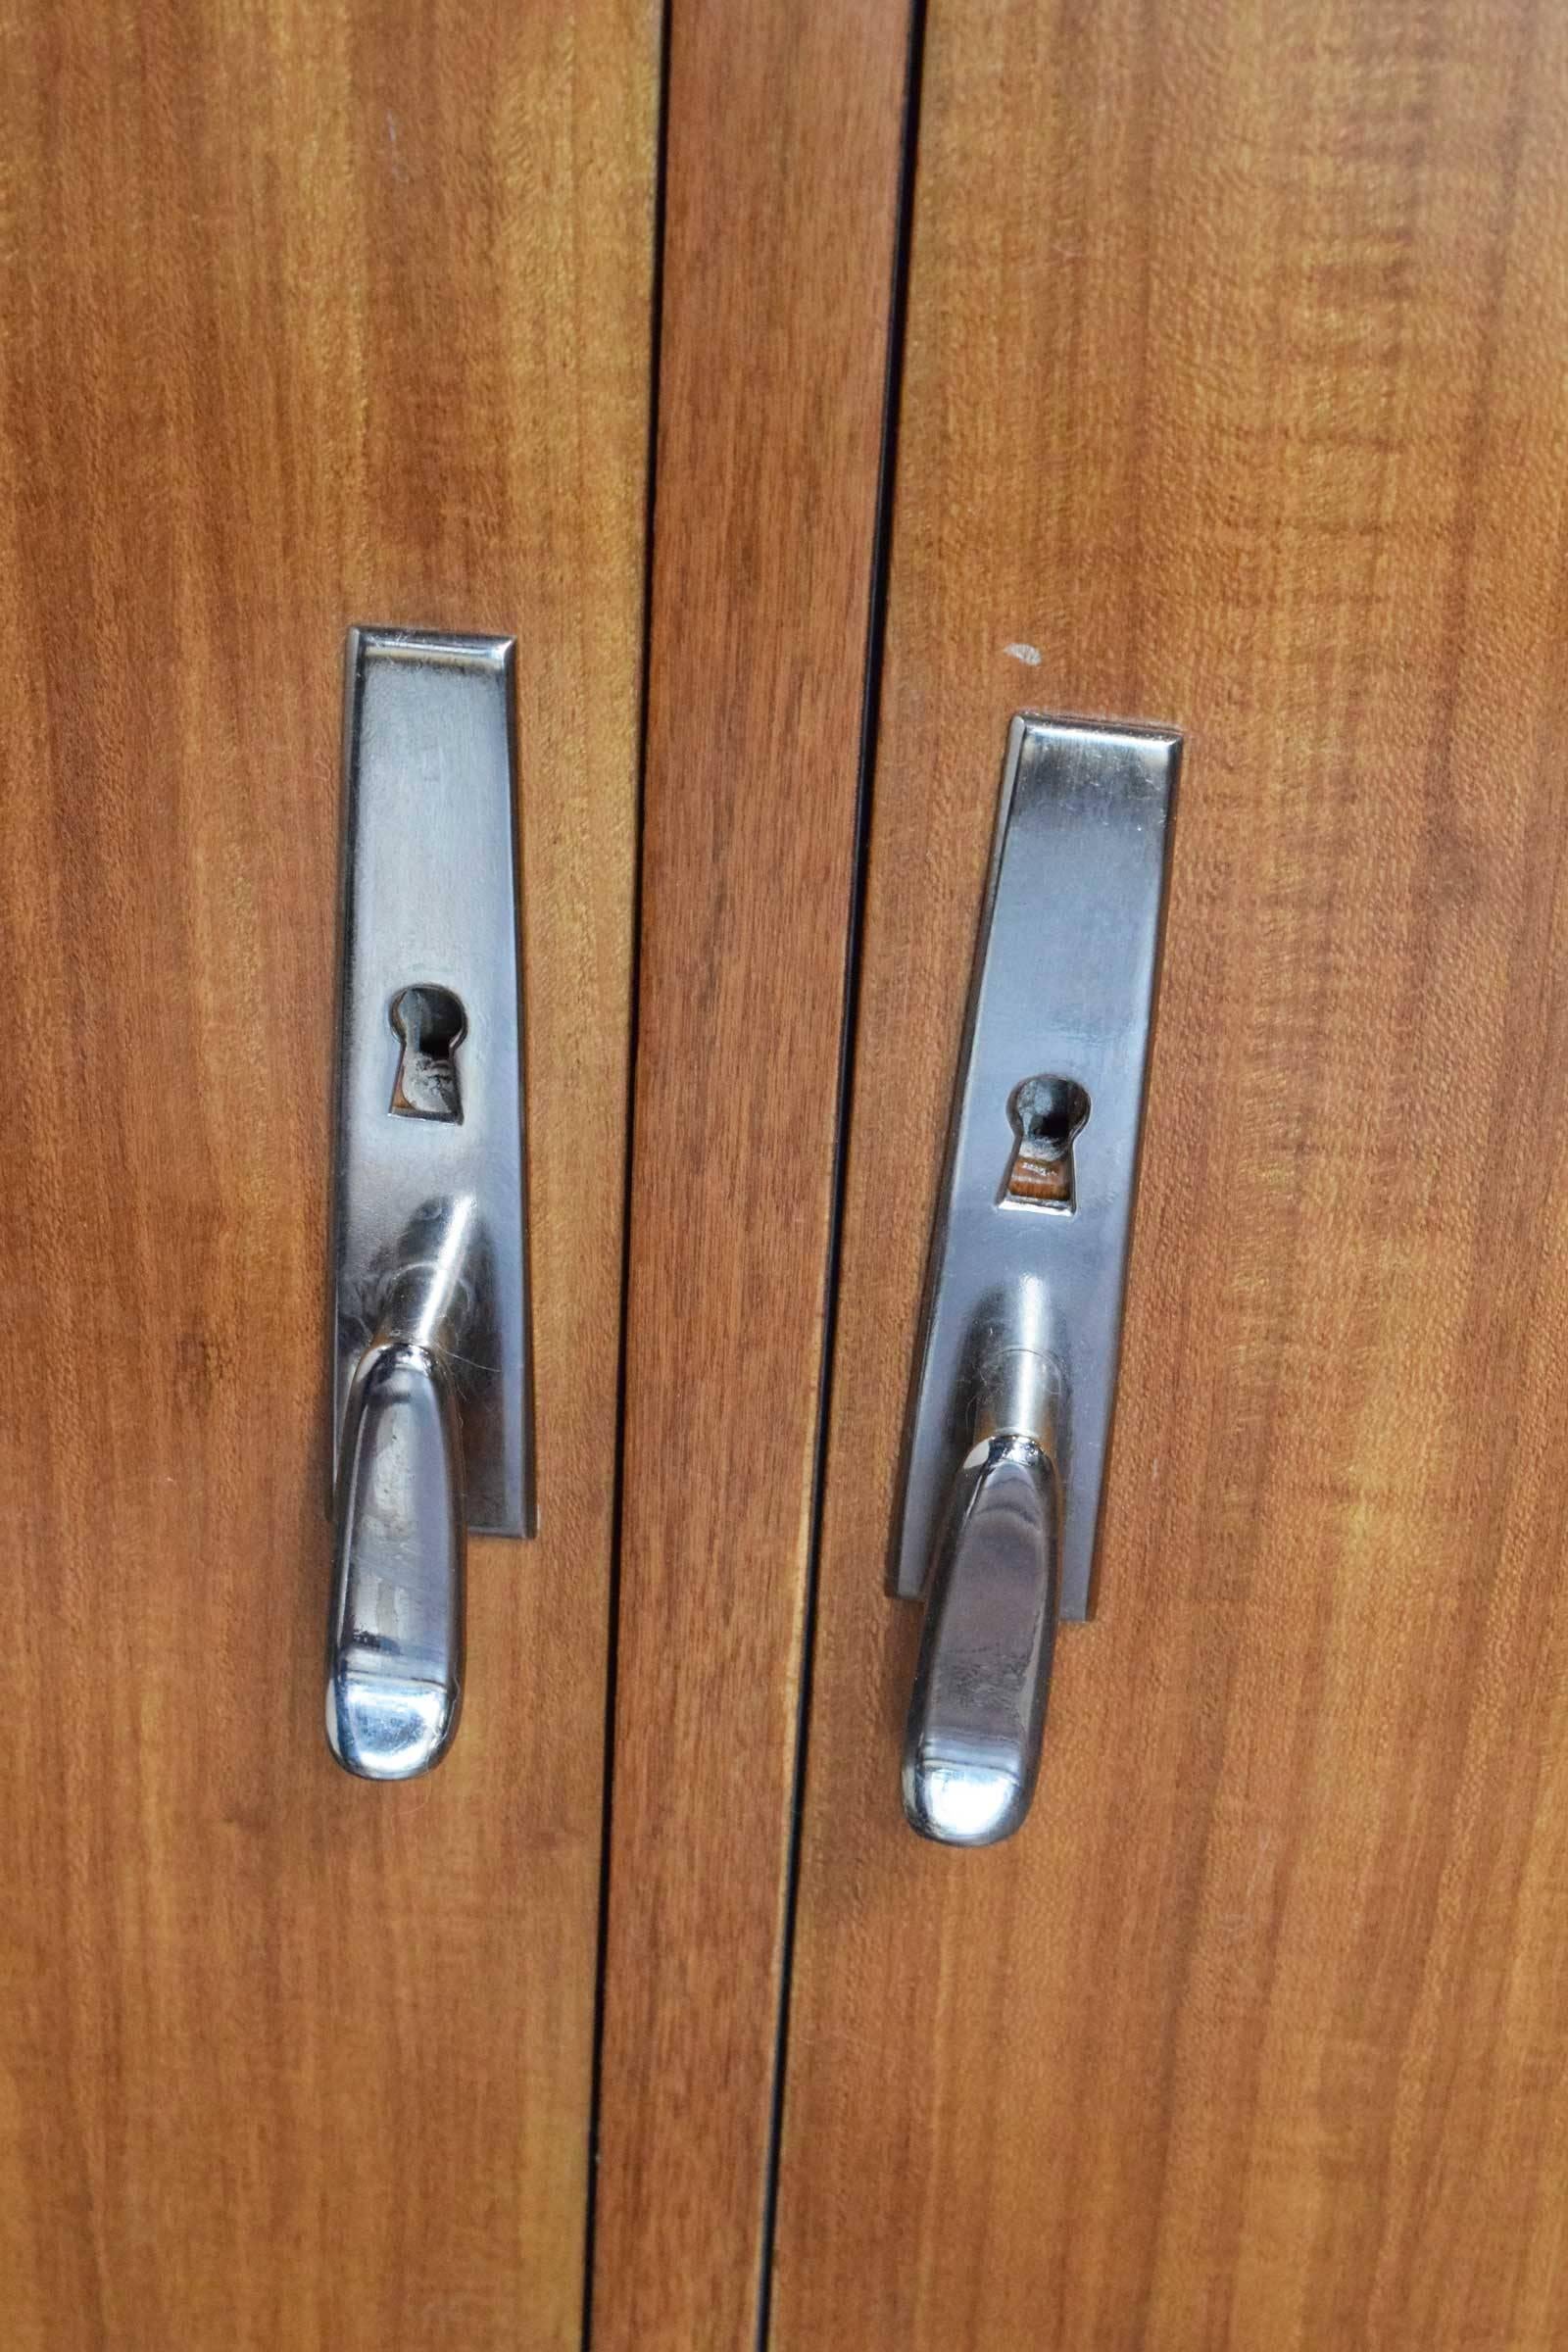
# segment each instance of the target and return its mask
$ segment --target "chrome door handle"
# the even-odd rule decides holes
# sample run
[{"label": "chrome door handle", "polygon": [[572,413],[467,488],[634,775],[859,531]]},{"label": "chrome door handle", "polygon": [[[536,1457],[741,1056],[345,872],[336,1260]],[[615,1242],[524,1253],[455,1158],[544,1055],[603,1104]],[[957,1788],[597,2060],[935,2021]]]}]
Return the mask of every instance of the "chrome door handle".
[{"label": "chrome door handle", "polygon": [[1026,1817],[1039,1766],[1057,1615],[1086,1618],[1119,1348],[1121,1309],[1179,736],[1170,731],[1018,716],[1012,723],[934,1236],[906,1442],[904,1492],[891,1579],[895,1593],[929,1599],[905,1744],[904,1800],[910,1826],[940,1842],[977,1846],[1005,1838]]},{"label": "chrome door handle", "polygon": [[346,1414],[337,1506],[327,1715],[328,1741],[339,1762],[362,1778],[411,1778],[438,1762],[455,1734],[461,1704],[465,1628],[465,1529],[460,1429],[452,1385],[439,1355],[412,1341],[388,1337],[368,1348],[356,1370]]},{"label": "chrome door handle", "polygon": [[455,1736],[463,1696],[466,1529],[522,1536],[533,1531],[512,704],[512,640],[357,628],[347,644],[344,868],[335,1204],[334,1543],[326,1683],[326,1735],[334,1757],[353,1774],[380,1781],[411,1779],[437,1764]]},{"label": "chrome door handle", "polygon": [[465,1641],[466,1513],[462,1433],[453,1367],[472,1312],[469,1238],[471,1202],[466,1200],[413,1224],[404,1242],[406,1264],[386,1285],[380,1328],[356,1364],[344,1409],[335,1498],[334,1568],[328,1649],[326,1735],[336,1760],[360,1777],[381,1780],[413,1778],[440,1761],[455,1735],[461,1706]]},{"label": "chrome door handle", "polygon": [[963,1460],[937,1543],[905,1748],[904,1798],[907,1819],[922,1835],[948,1843],[986,1844],[1007,1836],[1026,1815],[1037,1776],[1056,1614],[1060,1506],[1054,1445],[1050,1365],[1037,1355],[1017,1350],[987,1367],[973,1446]]}]

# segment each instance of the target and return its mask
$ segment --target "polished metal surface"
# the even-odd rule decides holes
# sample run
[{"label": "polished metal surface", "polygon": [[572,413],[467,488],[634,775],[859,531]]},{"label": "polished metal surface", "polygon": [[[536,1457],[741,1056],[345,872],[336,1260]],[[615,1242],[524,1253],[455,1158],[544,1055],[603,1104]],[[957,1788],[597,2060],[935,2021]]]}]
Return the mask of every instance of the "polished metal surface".
[{"label": "polished metal surface", "polygon": [[903,1505],[893,1551],[891,1589],[911,1599],[923,1592],[956,1477],[970,1446],[986,1365],[1005,1348],[1022,1348],[1055,1364],[1061,1386],[1055,1451],[1062,1491],[1061,1615],[1087,1617],[1119,1348],[1125,1272],[1179,736],[1168,729],[1105,725],[1023,715],[1012,720],[933,1242],[906,1438]]},{"label": "polished metal surface", "polygon": [[1011,1835],[1027,1813],[1038,1771],[1055,1626],[1060,1499],[1054,1459],[1049,1365],[1026,1351],[1013,1351],[988,1373],[973,1446],[962,1463],[938,1541],[905,1745],[903,1788],[906,1817],[921,1835],[951,1844],[987,1845]]},{"label": "polished metal surface", "polygon": [[334,1579],[329,1636],[327,1724],[332,1750],[350,1770],[377,1780],[408,1778],[437,1762],[456,1729],[462,1683],[465,1529],[519,1536],[533,1532],[532,1464],[524,1200],[523,1100],[510,640],[356,628],[348,635],[344,733],[345,806],[334,1228]]},{"label": "polished metal surface", "polygon": [[1020,716],[1012,722],[927,1279],[921,1337],[906,1424],[902,1507],[891,1566],[894,1592],[929,1600],[905,1747],[904,1805],[913,1828],[943,1843],[985,1845],[1012,1834],[1027,1813],[1038,1768],[1056,1616],[1087,1617],[1113,1399],[1170,817],[1181,745],[1174,732]]},{"label": "polished metal surface", "polygon": [[326,1738],[337,1760],[360,1777],[393,1780],[414,1777],[437,1763],[456,1732],[462,1692],[465,1604],[464,1496],[457,1408],[442,1355],[391,1339],[367,1349],[350,1391],[340,1475],[326,1700]]}]

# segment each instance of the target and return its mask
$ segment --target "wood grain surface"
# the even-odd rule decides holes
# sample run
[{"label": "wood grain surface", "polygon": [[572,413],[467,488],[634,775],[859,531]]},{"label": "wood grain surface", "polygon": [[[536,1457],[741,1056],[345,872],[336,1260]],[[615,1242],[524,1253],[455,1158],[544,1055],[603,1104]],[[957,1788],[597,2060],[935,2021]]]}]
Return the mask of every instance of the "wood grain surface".
[{"label": "wood grain surface", "polygon": [[[1496,0],[1185,0],[1168,7],[931,0],[830,1457],[777,2258],[774,2352],[1546,2350],[1568,2341],[1568,13]],[[1188,738],[1097,1623],[1062,1635],[1035,1815],[1012,1845],[973,1854],[921,1846],[900,1820],[897,1756],[919,1616],[881,1591],[916,1298],[1007,715],[1021,706],[1179,723]]]},{"label": "wood grain surface", "polygon": [[[5,1049],[0,1282],[7,1340],[0,1503],[7,1580],[7,1730],[0,1849],[0,2331],[9,2350],[575,2346],[582,2299],[621,1219],[628,1032],[659,30],[645,0],[577,0],[571,9],[386,4],[102,8],[68,0],[0,14],[0,615]],[[427,1784],[377,1789],[335,1770],[322,1740],[325,1222],[342,633],[351,619],[518,631],[541,1538],[473,1547],[466,1721],[451,1759]]]},{"label": "wood grain surface", "polygon": [[593,2329],[595,2352],[723,2352],[755,2343],[906,37],[904,11],[876,0],[681,0],[671,18],[616,1717]]}]

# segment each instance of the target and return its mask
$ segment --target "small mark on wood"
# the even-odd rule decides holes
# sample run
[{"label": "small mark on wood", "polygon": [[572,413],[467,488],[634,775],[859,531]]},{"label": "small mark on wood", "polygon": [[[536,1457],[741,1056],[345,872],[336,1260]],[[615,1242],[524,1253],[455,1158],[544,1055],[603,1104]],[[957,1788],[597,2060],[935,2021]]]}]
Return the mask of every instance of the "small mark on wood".
[{"label": "small mark on wood", "polygon": [[1040,650],[1027,642],[1020,641],[1006,644],[1003,649],[1005,654],[1030,666],[1040,666],[1043,658]]}]

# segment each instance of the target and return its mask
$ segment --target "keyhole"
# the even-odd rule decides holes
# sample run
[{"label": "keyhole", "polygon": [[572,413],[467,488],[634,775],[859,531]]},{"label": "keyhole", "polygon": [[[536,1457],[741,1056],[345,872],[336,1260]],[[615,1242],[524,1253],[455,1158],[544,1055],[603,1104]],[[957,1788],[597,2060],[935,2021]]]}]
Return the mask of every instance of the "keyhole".
[{"label": "keyhole", "polygon": [[1071,1078],[1043,1074],[1026,1079],[1014,1091],[1007,1108],[1018,1139],[1004,1188],[1003,1201],[1072,1213],[1076,1206],[1073,1142],[1091,1112],[1087,1091]]},{"label": "keyhole", "polygon": [[463,1116],[459,1080],[454,1055],[467,1026],[465,1008],[455,994],[435,984],[421,984],[402,990],[389,1008],[389,1022],[403,1043],[390,1107],[395,1114],[460,1123]]}]

